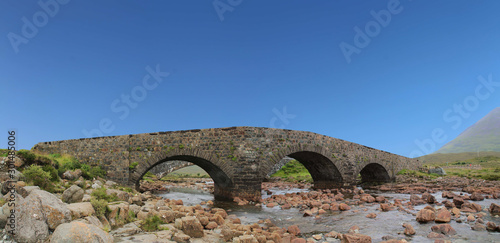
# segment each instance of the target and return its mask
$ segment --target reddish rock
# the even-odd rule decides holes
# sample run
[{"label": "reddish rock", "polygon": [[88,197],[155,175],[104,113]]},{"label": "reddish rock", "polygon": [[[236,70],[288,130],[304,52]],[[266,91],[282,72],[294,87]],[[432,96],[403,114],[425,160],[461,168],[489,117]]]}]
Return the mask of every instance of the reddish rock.
[{"label": "reddish rock", "polygon": [[377,215],[375,213],[371,213],[366,216],[368,218],[376,218]]},{"label": "reddish rock", "polygon": [[482,195],[478,192],[473,192],[471,196],[470,197],[471,200],[476,201],[482,201],[484,200],[484,196]]},{"label": "reddish rock", "polygon": [[460,197],[457,196],[453,198],[453,202],[454,204],[457,208],[461,208],[462,204],[464,204],[464,199]]},{"label": "reddish rock", "polygon": [[344,234],[343,233],[341,242],[344,243],[371,243],[372,241],[371,237],[366,235],[358,234],[353,234],[347,233],[349,234]]},{"label": "reddish rock", "polygon": [[426,209],[424,208],[417,213],[416,220],[421,223],[425,223],[427,222],[434,221],[436,217],[435,212],[431,211],[433,210]]},{"label": "reddish rock", "polygon": [[434,196],[426,192],[422,194],[422,200],[423,200],[429,204],[434,204],[436,201]]},{"label": "reddish rock", "polygon": [[470,227],[473,229],[471,230],[478,231],[486,231],[486,229],[485,225],[482,224],[478,222],[476,222],[474,226]]},{"label": "reddish rock", "polygon": [[276,206],[277,204],[272,202],[265,205],[269,208],[272,208]]},{"label": "reddish rock", "polygon": [[313,214],[311,210],[305,210],[303,216],[306,217],[312,216]]},{"label": "reddish rock", "polygon": [[342,211],[346,211],[351,209],[351,207],[344,203],[342,203],[339,205],[339,209]]},{"label": "reddish rock", "polygon": [[209,222],[205,227],[205,228],[210,230],[213,229],[217,228],[218,226],[218,224],[214,222]]},{"label": "reddish rock", "polygon": [[451,214],[446,208],[442,208],[437,211],[436,216],[435,222],[442,223],[447,223],[451,221]]},{"label": "reddish rock", "polygon": [[393,209],[390,205],[390,204],[383,203],[381,204],[380,205],[380,209],[382,212],[386,212],[391,210]]},{"label": "reddish rock", "polygon": [[494,203],[492,203],[489,208],[490,214],[493,215],[500,215],[500,206]]},{"label": "reddish rock", "polygon": [[489,231],[495,231],[497,228],[496,224],[493,222],[488,222],[486,225],[486,229]]},{"label": "reddish rock", "polygon": [[446,201],[441,202],[443,203],[445,207],[450,208],[456,207],[455,206],[452,201],[444,200]]},{"label": "reddish rock", "polygon": [[410,196],[410,200],[411,204],[415,206],[416,205],[426,204],[424,203],[426,202],[419,197],[419,196],[413,194]]},{"label": "reddish rock", "polygon": [[431,227],[431,229],[433,232],[440,233],[446,235],[455,235],[456,233],[456,231],[452,228],[450,224],[438,224],[440,225],[435,225]]},{"label": "reddish rock", "polygon": [[467,203],[469,202],[462,204],[461,212],[471,212],[473,213],[480,212],[482,208],[479,204],[473,203]]},{"label": "reddish rock", "polygon": [[307,241],[305,239],[301,238],[296,238],[290,241],[292,242],[289,243],[306,243]]},{"label": "reddish rock", "polygon": [[386,202],[386,201],[385,197],[381,196],[378,196],[374,199],[378,202],[381,203]]},{"label": "reddish rock", "polygon": [[427,238],[434,239],[439,238],[443,238],[446,237],[442,234],[434,232],[430,232],[427,236]]},{"label": "reddish rock", "polygon": [[294,236],[298,235],[299,233],[300,235],[300,230],[298,226],[296,225],[293,225],[289,226],[287,230],[288,230],[288,232]]},{"label": "reddish rock", "polygon": [[455,207],[454,206],[451,210],[451,213],[452,211],[453,215],[458,216],[460,216],[461,211],[459,211],[461,210]]},{"label": "reddish rock", "polygon": [[404,229],[405,227],[404,234],[409,236],[417,234],[416,233],[416,232],[411,224],[406,223],[404,224],[403,225]]}]

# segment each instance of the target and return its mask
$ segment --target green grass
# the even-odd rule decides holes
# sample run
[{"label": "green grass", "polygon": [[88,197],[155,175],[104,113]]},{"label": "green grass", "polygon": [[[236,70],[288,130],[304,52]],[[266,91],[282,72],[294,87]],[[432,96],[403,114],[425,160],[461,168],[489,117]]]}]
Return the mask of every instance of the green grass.
[{"label": "green grass", "polygon": [[468,153],[446,154],[432,154],[418,158],[424,161],[424,165],[430,167],[458,166],[475,165],[480,165],[482,169],[453,168],[445,168],[447,175],[488,180],[500,180],[500,152],[479,152],[481,156],[477,157],[478,153]]},{"label": "green grass", "polygon": [[92,191],[91,196],[99,200],[104,200],[108,202],[117,201],[119,200],[116,194],[112,194],[110,195],[106,194],[106,188],[102,187],[103,188],[95,189]]},{"label": "green grass", "polygon": [[279,177],[285,180],[286,181],[293,182],[297,182],[301,181],[306,182],[311,182],[313,181],[311,176],[308,170],[299,162],[295,160],[292,160],[286,164],[279,170],[275,173],[270,176],[273,177]]},{"label": "green grass", "polygon": [[427,178],[434,179],[440,177],[440,175],[432,173],[430,174],[419,171],[413,170],[411,170],[404,169],[397,173],[399,175],[408,175],[421,178]]},{"label": "green grass", "polygon": [[158,230],[160,225],[164,223],[159,216],[155,215],[147,218],[142,222],[141,228],[145,231],[149,232]]}]

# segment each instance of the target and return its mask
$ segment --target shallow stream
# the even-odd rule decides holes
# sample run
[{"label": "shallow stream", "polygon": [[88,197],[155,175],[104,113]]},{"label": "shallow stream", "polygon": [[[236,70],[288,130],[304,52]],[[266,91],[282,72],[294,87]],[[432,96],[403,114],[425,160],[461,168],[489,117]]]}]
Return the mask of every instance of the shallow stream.
[{"label": "shallow stream", "polygon": [[[436,223],[419,224],[412,214],[396,210],[385,212],[378,211],[379,203],[366,203],[361,206],[357,205],[351,205],[351,210],[343,212],[325,213],[318,219],[311,217],[303,217],[303,213],[296,209],[281,210],[279,206],[270,209],[264,205],[257,207],[253,205],[239,206],[235,203],[214,201],[214,206],[219,207],[240,218],[243,224],[253,224],[260,220],[271,219],[273,223],[280,227],[286,227],[292,225],[298,225],[303,235],[308,236],[319,233],[327,233],[333,230],[342,233],[348,232],[349,228],[356,225],[360,228],[360,233],[371,236],[374,243],[383,241],[382,236],[390,236],[394,238],[402,238],[412,242],[434,242],[426,237],[431,231],[431,227]],[[472,224],[466,223],[466,215],[462,212],[463,223],[458,223],[453,220],[449,223],[458,233],[448,238],[455,242],[500,242],[500,233],[493,233],[485,231],[471,231]],[[172,199],[182,199],[185,205],[194,205],[199,204],[203,201],[214,200],[213,195],[203,191],[193,189],[170,187],[170,192],[158,195],[162,197]],[[500,199],[486,199],[482,201],[476,202],[482,206],[486,215],[483,219],[485,223],[491,221],[498,225],[500,224],[500,218],[491,216],[485,209],[492,203],[500,204]],[[373,196],[383,196],[393,202],[394,199],[404,199],[409,200],[410,194],[385,193],[374,191],[366,191]],[[410,223],[416,231],[416,235],[407,238],[403,233],[402,223]],[[282,190],[275,188],[271,188],[273,195],[298,192],[302,191],[306,192],[309,189],[292,189]],[[441,196],[441,192],[431,194],[440,202],[444,200]],[[416,213],[428,204],[416,206],[412,212]],[[366,218],[368,213],[377,213],[376,219]],[[263,198],[271,197],[263,192]],[[346,197],[346,201],[352,200]]]}]

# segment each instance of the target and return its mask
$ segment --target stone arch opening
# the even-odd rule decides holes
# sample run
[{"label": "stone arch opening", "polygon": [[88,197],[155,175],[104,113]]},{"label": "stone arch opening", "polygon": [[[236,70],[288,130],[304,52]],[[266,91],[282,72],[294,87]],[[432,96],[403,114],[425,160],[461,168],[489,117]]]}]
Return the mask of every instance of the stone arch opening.
[{"label": "stone arch opening", "polygon": [[332,161],[323,155],[319,153],[307,151],[299,151],[286,155],[300,162],[308,171],[312,177],[315,189],[326,189],[330,188],[339,187],[343,185],[343,179],[342,175],[338,169]]},{"label": "stone arch opening", "polygon": [[214,182],[214,198],[217,200],[231,200],[230,192],[233,187],[233,183],[229,176],[221,169],[218,166],[207,160],[199,157],[188,155],[178,155],[174,156],[171,156],[158,161],[140,173],[139,179],[134,182],[137,189],[139,187],[139,183],[145,174],[157,165],[170,161],[182,161],[191,163],[200,167],[206,172],[207,172]]},{"label": "stone arch opening", "polygon": [[359,174],[361,175],[361,182],[363,183],[368,182],[366,183],[377,182],[390,182],[391,178],[387,170],[381,165],[377,163],[371,163],[369,164],[368,164],[361,170]]}]

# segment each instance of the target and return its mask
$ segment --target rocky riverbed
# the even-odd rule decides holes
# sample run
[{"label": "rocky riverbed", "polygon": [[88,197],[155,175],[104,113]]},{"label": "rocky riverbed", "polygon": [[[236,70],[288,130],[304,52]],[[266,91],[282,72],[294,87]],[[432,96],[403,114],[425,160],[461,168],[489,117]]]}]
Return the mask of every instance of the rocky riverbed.
[{"label": "rocky riverbed", "polygon": [[[98,178],[92,181],[81,178],[72,181],[66,180],[67,189],[61,194],[53,194],[19,181],[16,185],[15,227],[17,234],[13,236],[7,234],[11,207],[6,202],[0,209],[0,224],[4,229],[1,237],[2,241],[25,242],[260,242],[424,242],[498,242],[500,238],[500,186],[498,182],[449,177],[427,180],[408,177],[398,177],[398,182],[380,185],[324,190],[313,190],[310,184],[299,184],[280,182],[267,182],[262,184],[263,196],[259,202],[250,202],[237,198],[232,202],[215,202],[212,195],[213,183],[210,179],[191,179],[166,182],[146,182],[141,185],[142,193],[121,187],[113,182]],[[100,207],[90,202],[94,190],[102,190],[107,195],[114,195],[104,214],[100,213]],[[152,232],[144,227],[147,221],[157,215],[161,221]],[[12,196],[8,190],[3,197],[6,201]]]}]

